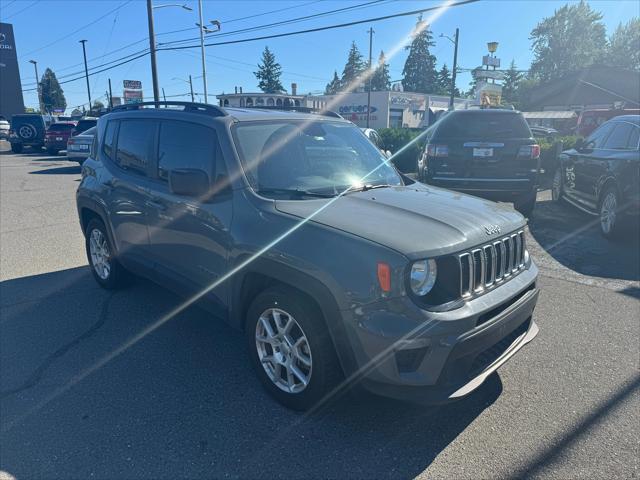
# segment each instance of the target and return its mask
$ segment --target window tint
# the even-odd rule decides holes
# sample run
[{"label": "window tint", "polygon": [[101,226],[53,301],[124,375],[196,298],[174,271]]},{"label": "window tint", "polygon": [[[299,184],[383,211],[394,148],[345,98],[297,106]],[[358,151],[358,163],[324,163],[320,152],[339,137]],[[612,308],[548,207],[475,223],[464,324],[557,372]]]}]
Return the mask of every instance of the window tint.
[{"label": "window tint", "polygon": [[63,124],[57,123],[59,124],[53,124],[49,127],[48,131],[69,131],[76,127],[72,124]]},{"label": "window tint", "polygon": [[158,176],[162,179],[168,179],[169,170],[181,168],[191,168],[203,170],[212,178],[217,139],[215,131],[210,128],[197,124],[175,121],[165,121],[161,123],[158,157]]},{"label": "window tint", "polygon": [[480,111],[476,112],[453,113],[441,118],[441,124],[438,129],[438,137],[447,138],[481,139],[522,138],[527,138],[531,137],[531,133],[527,124],[523,116],[517,113],[504,113]]},{"label": "window tint", "polygon": [[636,126],[633,126],[632,129],[627,145],[628,150],[629,149],[638,149],[639,145],[640,137],[640,128]]},{"label": "window tint", "polygon": [[117,127],[118,122],[114,121],[110,121],[107,125],[105,132],[105,136],[103,144],[103,152],[109,159],[114,160],[113,150],[115,145],[115,134]]},{"label": "window tint", "polygon": [[616,123],[612,132],[607,139],[605,144],[605,148],[610,149],[626,149],[629,137],[632,132],[633,125],[627,123],[619,122],[621,123]]},{"label": "window tint", "polygon": [[586,146],[590,148],[602,148],[607,137],[613,127],[613,123],[608,123],[603,125],[594,131],[588,138],[586,142]]},{"label": "window tint", "polygon": [[120,122],[120,127],[118,137],[116,163],[122,168],[141,174],[146,174],[151,152],[156,125],[155,121],[143,120],[127,120]]}]

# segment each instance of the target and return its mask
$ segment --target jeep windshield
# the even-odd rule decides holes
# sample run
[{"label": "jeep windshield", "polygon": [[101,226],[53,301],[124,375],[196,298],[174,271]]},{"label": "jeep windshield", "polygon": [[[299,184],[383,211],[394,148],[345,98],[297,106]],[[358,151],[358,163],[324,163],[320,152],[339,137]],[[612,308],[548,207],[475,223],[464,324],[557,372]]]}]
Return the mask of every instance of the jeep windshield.
[{"label": "jeep windshield", "polygon": [[335,196],[348,189],[357,190],[370,186],[402,185],[402,179],[394,167],[389,164],[383,154],[352,124],[328,121],[312,121],[278,120],[265,122],[241,122],[234,127],[234,137],[244,170],[254,190],[264,196],[306,199],[321,196]]}]

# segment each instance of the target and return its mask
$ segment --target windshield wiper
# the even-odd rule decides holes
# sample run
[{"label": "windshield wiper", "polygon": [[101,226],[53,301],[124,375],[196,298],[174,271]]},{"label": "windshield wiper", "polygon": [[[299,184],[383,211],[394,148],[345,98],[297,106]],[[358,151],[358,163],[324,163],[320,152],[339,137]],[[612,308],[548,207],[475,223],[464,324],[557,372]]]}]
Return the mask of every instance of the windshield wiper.
[{"label": "windshield wiper", "polygon": [[274,188],[262,188],[255,191],[260,194],[278,194],[289,195],[299,197],[305,197],[330,198],[336,196],[335,194],[331,193],[323,193],[310,191],[306,190],[296,189]]},{"label": "windshield wiper", "polygon": [[345,194],[357,192],[362,192],[374,189],[383,188],[388,188],[393,187],[398,185],[382,184],[377,184],[373,185],[371,184],[367,184],[360,187],[356,188],[349,189],[349,190],[345,192]]}]

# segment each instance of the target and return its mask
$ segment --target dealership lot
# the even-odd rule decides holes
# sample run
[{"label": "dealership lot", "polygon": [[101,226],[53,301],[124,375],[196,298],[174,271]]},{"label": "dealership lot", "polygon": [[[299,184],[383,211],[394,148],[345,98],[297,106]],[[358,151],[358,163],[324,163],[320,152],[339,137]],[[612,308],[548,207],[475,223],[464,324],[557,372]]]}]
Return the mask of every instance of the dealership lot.
[{"label": "dealership lot", "polygon": [[455,404],[430,408],[367,397],[338,399],[315,414],[303,415],[286,410],[269,398],[250,370],[241,335],[197,308],[191,308],[124,349],[181,300],[155,284],[139,281],[129,289],[112,293],[99,289],[88,271],[74,201],[80,168],[64,156],[0,154],[0,207],[0,409],[0,470],[18,478],[49,477],[171,478],[242,477],[260,478],[355,477],[493,478],[515,476],[625,478],[639,475],[640,376],[638,372],[640,329],[640,251],[637,231],[615,245],[599,237],[594,219],[566,206],[551,204],[548,190],[540,192],[538,210],[529,232],[529,248],[540,269],[541,298],[535,313],[541,334],[474,394]]}]

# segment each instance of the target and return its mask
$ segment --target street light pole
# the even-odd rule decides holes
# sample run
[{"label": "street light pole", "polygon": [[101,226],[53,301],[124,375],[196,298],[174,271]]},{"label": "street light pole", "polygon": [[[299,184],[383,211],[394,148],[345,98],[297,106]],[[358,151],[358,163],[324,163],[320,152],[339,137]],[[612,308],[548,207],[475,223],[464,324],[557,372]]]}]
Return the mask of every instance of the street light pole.
[{"label": "street light pole", "polygon": [[154,27],[153,16],[153,9],[152,0],[147,0],[148,27],[149,39],[150,57],[151,61],[152,79],[154,102],[159,102],[159,93],[156,58],[156,51]]},{"label": "street light pole", "polygon": [[453,61],[452,82],[451,89],[449,106],[450,110],[454,110],[454,101],[456,85],[457,62],[457,58],[459,37],[459,28],[456,28],[454,46],[454,57]]},{"label": "street light pole", "polygon": [[43,105],[41,91],[41,84],[40,79],[38,75],[37,65],[37,61],[33,60],[29,60],[29,62],[33,64],[35,69],[36,83],[37,89],[38,103],[40,112],[43,113]]},{"label": "street light pole", "polygon": [[368,65],[369,69],[368,74],[367,102],[367,108],[366,127],[369,128],[370,126],[370,120],[371,98],[372,72],[372,45],[373,35],[374,31],[372,27],[368,30],[369,36],[369,56]]},{"label": "street light pole", "polygon": [[201,47],[201,54],[202,68],[203,82],[205,103],[208,103],[207,78],[206,75],[205,47],[204,44],[204,28],[202,6],[202,0],[198,0],[199,20],[200,43]]},{"label": "street light pole", "polygon": [[89,110],[91,110],[92,106],[91,101],[91,97],[89,81],[88,74],[87,60],[86,53],[86,49],[85,45],[87,41],[88,40],[80,40],[79,42],[82,44],[84,61],[85,73],[86,83],[87,87],[87,91],[89,103]]}]

